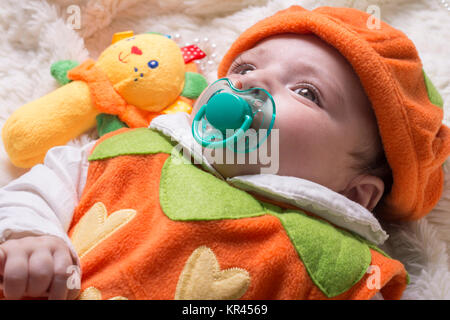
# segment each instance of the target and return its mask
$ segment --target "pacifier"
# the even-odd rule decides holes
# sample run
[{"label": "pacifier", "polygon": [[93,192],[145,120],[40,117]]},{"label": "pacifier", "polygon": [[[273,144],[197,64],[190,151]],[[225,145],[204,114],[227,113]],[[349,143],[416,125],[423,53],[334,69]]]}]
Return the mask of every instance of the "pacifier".
[{"label": "pacifier", "polygon": [[194,118],[192,126],[192,133],[196,141],[206,148],[227,148],[235,152],[246,153],[255,150],[267,139],[274,124],[276,112],[275,103],[269,92],[261,88],[252,88],[245,90],[236,89],[228,78],[221,78],[213,83],[202,93],[197,102],[202,106]]}]

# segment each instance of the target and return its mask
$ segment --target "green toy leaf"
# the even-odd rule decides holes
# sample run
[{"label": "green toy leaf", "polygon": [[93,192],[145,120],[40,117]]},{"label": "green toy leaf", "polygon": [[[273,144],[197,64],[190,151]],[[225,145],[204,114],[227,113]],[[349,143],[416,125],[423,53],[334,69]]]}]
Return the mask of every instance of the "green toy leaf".
[{"label": "green toy leaf", "polygon": [[117,130],[124,127],[128,127],[127,125],[118,118],[118,116],[104,113],[100,113],[102,114],[97,115],[96,119],[97,123],[97,129],[99,136],[100,137],[107,133]]},{"label": "green toy leaf", "polygon": [[205,77],[198,73],[194,72],[186,72],[185,75],[185,82],[183,90],[181,94],[181,96],[183,96],[190,99],[196,99],[201,93],[208,85],[208,83]]},{"label": "green toy leaf", "polygon": [[73,80],[68,79],[67,76],[67,72],[80,64],[76,61],[70,60],[61,60],[52,64],[50,69],[52,77],[53,76],[61,85],[65,85]]}]

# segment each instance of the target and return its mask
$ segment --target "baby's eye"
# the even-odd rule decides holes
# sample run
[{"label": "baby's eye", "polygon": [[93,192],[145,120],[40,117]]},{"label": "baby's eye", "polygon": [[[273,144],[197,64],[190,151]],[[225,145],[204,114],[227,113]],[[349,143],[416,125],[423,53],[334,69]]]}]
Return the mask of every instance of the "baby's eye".
[{"label": "baby's eye", "polygon": [[254,69],[249,67],[245,67],[247,68],[242,68],[238,73],[242,75],[244,75],[250,72],[251,71],[255,70]]},{"label": "baby's eye", "polygon": [[255,67],[252,65],[247,63],[243,63],[236,66],[232,66],[232,73],[237,74],[244,75],[250,72],[251,71],[255,70]]},{"label": "baby's eye", "polygon": [[318,95],[315,90],[316,89],[311,88],[308,86],[303,85],[302,87],[297,88],[293,90],[295,93],[300,95],[310,100],[318,105],[319,105],[319,100]]}]

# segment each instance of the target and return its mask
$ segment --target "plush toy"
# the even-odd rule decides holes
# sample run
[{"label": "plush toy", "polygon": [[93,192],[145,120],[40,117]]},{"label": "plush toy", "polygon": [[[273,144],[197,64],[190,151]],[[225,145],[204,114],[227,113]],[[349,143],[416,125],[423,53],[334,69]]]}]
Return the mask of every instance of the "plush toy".
[{"label": "plush toy", "polygon": [[147,33],[134,36],[131,31],[114,34],[112,43],[100,56],[96,62],[90,59],[81,64],[71,61],[60,61],[52,66],[52,74],[63,86],[53,92],[23,106],[16,110],[6,122],[2,130],[2,136],[5,148],[13,164],[19,167],[28,168],[43,161],[46,153],[52,147],[64,144],[91,128],[97,123],[100,136],[121,127],[147,127],[153,118],[161,114],[182,111],[191,113],[193,101],[207,85],[206,79],[198,73],[193,60],[202,58],[206,55],[194,45],[181,48],[167,36],[154,33]]}]

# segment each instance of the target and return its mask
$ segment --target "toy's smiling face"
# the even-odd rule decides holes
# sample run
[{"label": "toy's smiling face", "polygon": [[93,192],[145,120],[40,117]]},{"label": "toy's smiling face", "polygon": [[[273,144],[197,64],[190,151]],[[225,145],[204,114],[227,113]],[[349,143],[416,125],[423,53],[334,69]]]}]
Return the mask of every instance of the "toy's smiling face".
[{"label": "toy's smiling face", "polygon": [[156,34],[142,34],[121,40],[107,48],[98,59],[96,66],[106,73],[117,92],[130,104],[148,111],[157,112],[163,109],[175,100],[183,90],[185,73],[185,64],[180,49],[176,43],[164,36]]}]

